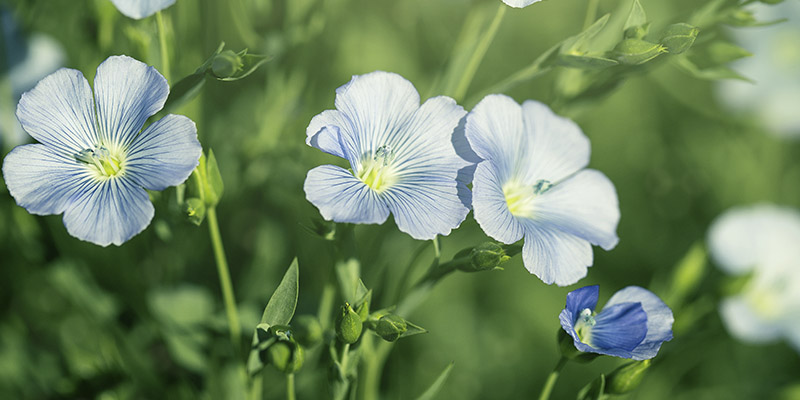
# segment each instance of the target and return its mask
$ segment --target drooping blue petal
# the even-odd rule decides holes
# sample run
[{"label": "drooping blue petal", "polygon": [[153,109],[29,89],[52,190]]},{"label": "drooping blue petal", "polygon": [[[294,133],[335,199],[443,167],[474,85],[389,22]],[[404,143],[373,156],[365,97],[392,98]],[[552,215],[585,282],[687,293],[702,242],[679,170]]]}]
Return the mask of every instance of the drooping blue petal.
[{"label": "drooping blue petal", "polygon": [[152,67],[127,56],[111,56],[98,66],[94,83],[94,87],[100,137],[106,146],[113,145],[124,147],[128,146],[141,129],[147,119],[163,108],[169,93],[169,86],[165,78]]},{"label": "drooping blue petal", "polygon": [[41,80],[33,89],[23,94],[17,108],[17,116],[24,129],[36,140],[65,156],[72,156],[84,149],[93,148],[97,139],[94,104],[91,89],[80,71],[62,68]]},{"label": "drooping blue petal", "polygon": [[134,19],[142,19],[147,17],[174,4],[176,0],[111,0],[112,2],[122,14]]},{"label": "drooping blue petal", "polygon": [[526,222],[525,227],[525,238],[522,255],[525,267],[547,284],[555,283],[559,286],[565,286],[573,284],[586,276],[587,268],[593,264],[593,255],[590,242],[559,230],[540,226],[532,222]]},{"label": "drooping blue petal", "polygon": [[655,356],[660,348],[661,344],[672,339],[672,327],[674,320],[673,314],[670,308],[657,296],[646,289],[635,286],[629,286],[615,293],[604,306],[607,308],[618,304],[636,302],[641,303],[643,309],[647,316],[647,334],[643,341],[631,353],[631,358],[637,360],[649,359]]},{"label": "drooping blue petal", "polygon": [[535,200],[536,220],[547,224],[551,224],[557,229],[584,239],[607,250],[613,249],[619,241],[616,231],[620,216],[618,201],[614,186],[606,176],[598,171],[588,169],[579,172],[562,182],[558,184]]},{"label": "drooping blue petal", "polygon": [[605,306],[595,318],[596,324],[591,331],[591,346],[605,351],[612,355],[624,356],[634,350],[645,338],[648,332],[647,324],[648,316],[640,303],[629,302]]},{"label": "drooping blue petal", "polygon": [[486,234],[497,240],[510,245],[522,238],[525,233],[524,227],[510,212],[502,189],[502,185],[495,166],[491,161],[482,161],[477,167],[474,173],[473,188],[474,217]]},{"label": "drooping blue petal", "polygon": [[170,114],[152,124],[138,136],[129,149],[124,166],[127,175],[140,185],[149,190],[162,190],[170,186],[175,186],[186,180],[198,164],[202,149],[197,139],[196,127],[193,121],[184,116]]},{"label": "drooping blue petal", "polygon": [[72,205],[65,210],[63,219],[67,231],[74,237],[102,246],[107,246],[111,244],[120,245],[139,233],[147,227],[154,214],[154,209],[146,191],[131,180],[122,177],[105,179],[101,181],[95,180],[86,183],[76,195]]},{"label": "drooping blue petal", "polygon": [[540,1],[542,0],[502,0],[504,3],[512,7],[517,8],[521,8],[526,7],[536,2]]},{"label": "drooping blue petal", "polygon": [[339,167],[330,165],[322,165],[309,171],[305,180],[304,189],[307,199],[318,208],[325,219],[340,222],[352,223],[375,224],[383,223],[389,215],[389,210],[386,206],[370,188],[347,171]]},{"label": "drooping blue petal", "polygon": [[[599,296],[599,285],[592,285],[577,289],[567,294],[566,305],[566,309],[573,314],[575,318],[583,310],[588,308],[594,312]],[[570,323],[574,323],[574,320]]]},{"label": "drooping blue petal", "polygon": [[6,157],[3,164],[3,174],[6,186],[18,205],[27,209],[30,213],[42,215],[59,214],[69,207],[79,189],[92,179],[89,169],[64,155],[53,151],[50,147],[40,144],[32,144],[15,147]]}]

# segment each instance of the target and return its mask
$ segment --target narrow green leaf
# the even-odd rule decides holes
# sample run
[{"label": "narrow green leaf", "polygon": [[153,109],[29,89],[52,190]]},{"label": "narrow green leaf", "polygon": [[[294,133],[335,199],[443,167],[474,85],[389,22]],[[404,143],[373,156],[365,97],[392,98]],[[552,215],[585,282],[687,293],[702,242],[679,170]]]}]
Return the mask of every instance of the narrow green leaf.
[{"label": "narrow green leaf", "polygon": [[221,198],[224,191],[224,186],[217,162],[213,150],[210,149],[208,155],[206,166],[206,175],[205,188],[206,196],[205,201],[210,206],[215,206]]},{"label": "narrow green leaf", "polygon": [[196,72],[181,79],[170,88],[169,96],[160,114],[164,115],[184,104],[197,96],[200,92],[205,82],[205,72]]},{"label": "narrow green leaf", "polygon": [[582,32],[563,41],[560,47],[560,52],[563,54],[584,54],[584,49],[590,40],[599,34],[607,24],[611,14],[605,14],[594,23]]},{"label": "narrow green leaf", "polygon": [[347,303],[355,304],[359,300],[357,297],[358,283],[360,280],[360,265],[359,261],[353,258],[351,258],[345,261],[336,262],[335,268],[337,277],[340,287],[342,296]]},{"label": "narrow green leaf", "polygon": [[407,326],[407,330],[399,336],[399,338],[403,338],[420,334],[428,333],[429,332],[425,329],[408,321],[406,321]]},{"label": "narrow green leaf", "polygon": [[436,396],[446,381],[454,365],[454,362],[451,362],[444,370],[427,390],[416,399],[419,400],[432,400],[436,398]]},{"label": "narrow green leaf", "polygon": [[707,50],[710,61],[714,64],[725,64],[735,60],[752,56],[752,53],[743,48],[731,43],[722,41],[717,41],[710,44],[709,45]]},{"label": "narrow green leaf", "polygon": [[640,0],[634,0],[632,7],[622,31],[627,31],[628,29],[633,28],[639,27],[647,23],[647,20],[645,12],[639,1]]},{"label": "narrow green leaf", "polygon": [[574,68],[596,70],[603,69],[617,65],[618,61],[600,56],[589,55],[561,54],[559,58],[559,64],[563,66]]},{"label": "narrow green leaf", "polygon": [[299,282],[298,261],[295,257],[278,287],[273,294],[268,303],[261,318],[261,322],[271,325],[288,325],[293,317],[298,299]]}]

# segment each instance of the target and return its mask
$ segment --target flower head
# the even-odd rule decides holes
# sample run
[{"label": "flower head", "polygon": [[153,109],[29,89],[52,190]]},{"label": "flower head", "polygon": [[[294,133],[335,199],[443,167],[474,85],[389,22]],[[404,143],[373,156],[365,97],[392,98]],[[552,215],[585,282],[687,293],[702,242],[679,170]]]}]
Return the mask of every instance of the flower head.
[{"label": "flower head", "polygon": [[595,285],[581,288],[568,293],[565,308],[559,315],[561,326],[573,339],[575,347],[582,352],[595,353],[637,360],[643,360],[655,357],[662,343],[672,339],[672,325],[674,320],[671,309],[657,296],[643,287],[629,286],[615,293],[600,312],[595,311],[599,295],[599,287]]},{"label": "flower head", "polygon": [[573,284],[586,275],[587,269],[594,262],[591,244],[598,245],[607,250],[614,248],[618,241],[616,229],[620,216],[615,188],[606,176],[596,170],[584,169],[588,163],[590,151],[589,141],[576,124],[565,118],[556,115],[544,104],[528,100],[521,106],[505,95],[489,95],[480,102],[467,117],[465,135],[473,151],[482,159],[475,171],[473,183],[473,203],[475,218],[485,232],[496,240],[509,244],[524,238],[523,260],[527,269],[548,284],[555,283],[561,286]]},{"label": "flower head", "polygon": [[708,235],[710,253],[718,266],[730,275],[751,275],[741,292],[723,300],[720,307],[722,318],[728,330],[740,340],[757,343],[773,341],[783,338],[789,339],[795,348],[800,350],[800,249],[797,245],[800,241],[800,212],[794,209],[763,204],[754,206],[737,208],[728,211],[714,221]]},{"label": "flower head", "polygon": [[158,191],[183,182],[197,165],[201,152],[194,123],[184,116],[169,115],[141,130],[145,121],[163,107],[169,92],[168,83],[155,69],[127,56],[112,56],[98,66],[94,84],[94,97],[87,81],[79,71],[63,68],[48,76],[23,95],[17,108],[17,116],[25,131],[41,143],[18,146],[6,156],[3,166],[5,183],[18,204],[35,215],[64,214],[63,220],[68,232],[75,237],[103,246],[110,244],[120,245],[143,230],[152,219],[154,208],[145,189]]},{"label": "flower head", "polygon": [[463,221],[469,210],[469,192],[464,182],[458,180],[459,170],[470,165],[458,156],[452,142],[452,134],[465,112],[453,99],[442,96],[429,99],[420,106],[420,97],[413,85],[398,74],[379,71],[351,78],[350,82],[336,90],[335,110],[327,110],[314,117],[308,126],[306,143],[325,152],[345,159],[349,162],[350,170],[331,165],[319,166],[309,171],[304,186],[307,199],[318,208],[325,219],[339,222],[373,224],[384,223],[391,211],[399,229],[417,239],[431,239],[437,235],[446,235]]},{"label": "flower head", "polygon": [[142,19],[147,17],[174,4],[176,0],[111,0],[113,3],[121,13],[133,19]]},{"label": "flower head", "polygon": [[516,8],[523,8],[527,6],[542,0],[502,0],[503,2],[509,6]]}]

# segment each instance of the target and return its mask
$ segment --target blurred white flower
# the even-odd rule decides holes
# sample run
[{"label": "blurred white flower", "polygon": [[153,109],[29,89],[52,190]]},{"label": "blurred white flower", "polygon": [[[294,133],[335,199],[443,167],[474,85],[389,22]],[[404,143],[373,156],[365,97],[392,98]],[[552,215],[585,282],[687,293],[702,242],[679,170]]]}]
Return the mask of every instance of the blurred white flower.
[{"label": "blurred white flower", "polygon": [[800,1],[786,1],[780,4],[772,5],[757,3],[751,6],[757,21],[771,21],[785,19],[789,20],[775,25],[759,27],[738,28],[731,31],[731,36],[737,44],[751,52],[753,56],[731,63],[734,70],[751,79],[756,83],[732,80],[719,81],[717,95],[722,102],[736,111],[751,113],[763,123],[773,133],[782,137],[800,139],[800,94],[800,14]]},{"label": "blurred white flower", "polygon": [[708,238],[710,252],[717,265],[724,271],[733,275],[750,276],[741,292],[723,300],[720,310],[724,323],[732,335],[743,341],[756,343],[774,341],[785,337],[800,352],[800,211],[791,208],[762,204],[754,206],[735,208],[728,211],[714,221],[709,231]]}]

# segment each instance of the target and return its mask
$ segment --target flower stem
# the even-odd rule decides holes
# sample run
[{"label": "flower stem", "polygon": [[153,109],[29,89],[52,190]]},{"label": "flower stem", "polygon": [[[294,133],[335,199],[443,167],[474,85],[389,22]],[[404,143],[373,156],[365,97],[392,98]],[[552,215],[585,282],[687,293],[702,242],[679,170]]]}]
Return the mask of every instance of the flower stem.
[{"label": "flower stem", "polygon": [[167,43],[167,38],[166,25],[163,18],[161,11],[156,12],[156,18],[158,30],[159,41],[161,61],[162,74],[169,83],[170,81],[170,72],[169,49]]},{"label": "flower stem", "polygon": [[286,375],[287,394],[286,395],[287,400],[296,400],[295,389],[295,382],[294,375],[295,374],[291,373]]},{"label": "flower stem", "polygon": [[552,372],[550,373],[540,394],[539,400],[548,400],[550,396],[556,382],[559,376],[561,370],[568,361],[568,358],[562,356],[559,360]]},{"label": "flower stem", "polygon": [[587,10],[583,26],[583,31],[587,28],[595,21],[599,4],[599,0],[588,0],[587,6]]},{"label": "flower stem", "polygon": [[228,322],[232,342],[237,353],[240,349],[241,345],[241,329],[237,310],[229,271],[219,229],[215,206],[207,208],[207,217],[210,235],[215,256]]},{"label": "flower stem", "polygon": [[453,94],[453,98],[460,103],[463,99],[476,72],[481,62],[493,40],[497,32],[507,8],[506,4],[501,4],[486,33],[476,47]]}]

